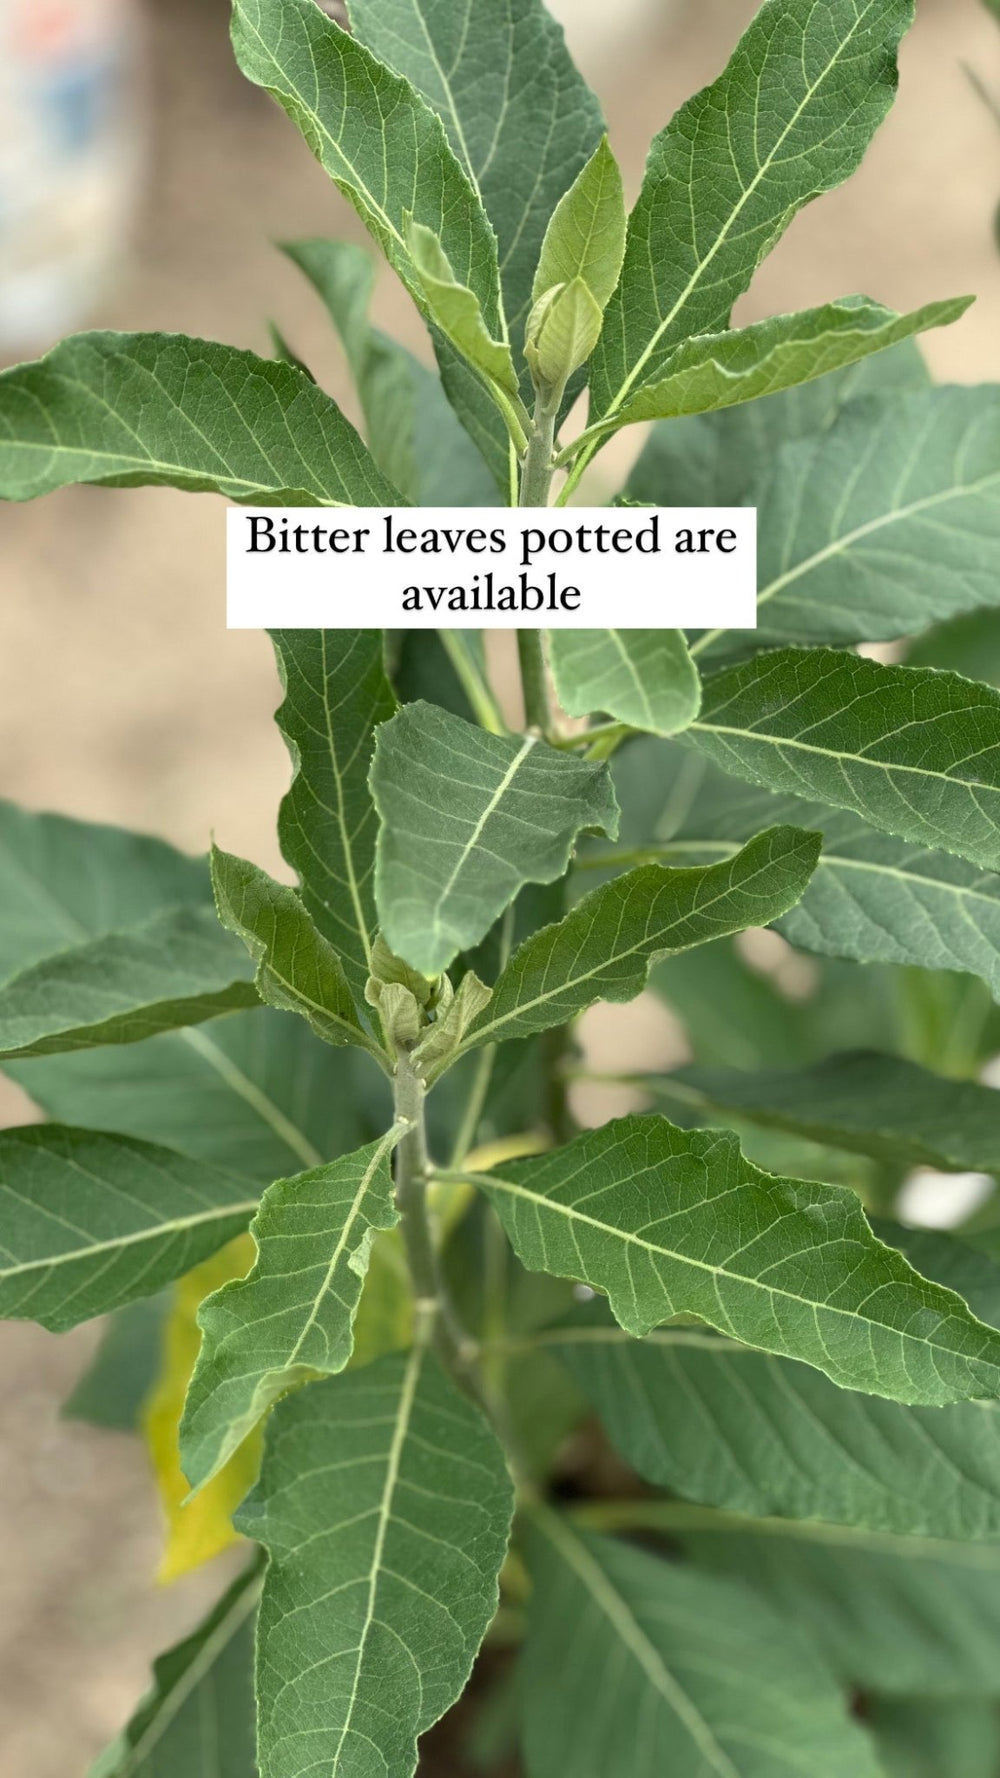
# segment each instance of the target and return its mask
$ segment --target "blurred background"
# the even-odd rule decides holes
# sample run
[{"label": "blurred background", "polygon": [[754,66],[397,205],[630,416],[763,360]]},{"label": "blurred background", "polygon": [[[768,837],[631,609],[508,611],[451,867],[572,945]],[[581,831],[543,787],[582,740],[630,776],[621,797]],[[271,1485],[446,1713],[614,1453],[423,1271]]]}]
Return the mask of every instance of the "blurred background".
[{"label": "blurred background", "polygon": [[[269,317],[352,413],[348,383],[318,303],[271,243],[308,234],[364,235],[278,108],[239,79],[230,57],[226,0],[0,0],[0,364],[43,351],[69,327],[184,330],[269,352]],[[224,630],[223,503],[157,489],[126,493],[74,488],[32,506],[0,510],[0,794],[26,804],[157,831],[190,850],[203,850],[213,828],[222,844],[275,868],[274,810],[288,778],[285,753],[270,718],[279,693],[266,639]],[[218,1573],[202,1573],[166,1590],[153,1588],[161,1536],[144,1457],[135,1440],[59,1419],[59,1407],[95,1346],[93,1328],[60,1340],[24,1326],[0,1328],[0,1520],[6,1532],[0,1583],[0,1771],[4,1778],[74,1778],[121,1725],[146,1683],[149,1658],[188,1625],[220,1587]],[[925,350],[941,380],[1000,380],[1000,258],[993,226],[1000,197],[1000,127],[968,74],[1000,97],[1000,31],[978,0],[918,0],[918,25],[903,49],[901,99],[857,178],[798,219],[761,274],[740,312],[745,320],[859,290],[901,309],[956,292],[977,292],[980,301],[957,327],[928,336]],[[605,103],[613,143],[634,193],[649,139],[687,95],[717,74],[756,0],[555,0],[576,57]],[[625,1040],[672,1055],[665,1015],[629,1011],[629,1025],[604,1030],[620,1067]],[[383,279],[376,318],[422,352],[421,327],[408,298]],[[31,1109],[0,1081],[0,1122],[21,1121]],[[605,477],[625,468],[608,453]]]}]

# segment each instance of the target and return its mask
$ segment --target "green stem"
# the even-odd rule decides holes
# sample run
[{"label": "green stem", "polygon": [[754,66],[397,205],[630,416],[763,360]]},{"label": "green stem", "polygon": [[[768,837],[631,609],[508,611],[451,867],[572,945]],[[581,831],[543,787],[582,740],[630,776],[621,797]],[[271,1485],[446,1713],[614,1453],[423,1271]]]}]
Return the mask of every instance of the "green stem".
[{"label": "green stem", "polygon": [[480,1051],[469,1095],[451,1153],[450,1164],[453,1168],[461,1167],[474,1146],[489,1089],[496,1056],[496,1045],[488,1045]]},{"label": "green stem", "polygon": [[439,632],[442,644],[480,725],[489,732],[498,735],[507,734],[507,729],[491,691],[469,651],[463,632],[442,628]]},{"label": "green stem", "polygon": [[427,1203],[427,1189],[430,1170],[425,1127],[425,1084],[405,1054],[399,1057],[394,1078],[396,1118],[407,1125],[396,1151],[396,1201],[403,1244],[415,1298],[417,1337],[430,1341],[445,1368],[466,1391],[479,1398],[474,1369],[475,1349],[460,1327],[450,1303],[441,1273]]},{"label": "green stem", "polygon": [[555,430],[557,415],[556,409],[543,404],[540,398],[535,409],[534,423],[529,438],[522,468],[519,503],[521,507],[548,507],[554,469],[553,456]]},{"label": "green stem", "polygon": [[525,709],[525,721],[528,728],[545,735],[551,722],[542,634],[537,630],[517,630],[518,651]]}]

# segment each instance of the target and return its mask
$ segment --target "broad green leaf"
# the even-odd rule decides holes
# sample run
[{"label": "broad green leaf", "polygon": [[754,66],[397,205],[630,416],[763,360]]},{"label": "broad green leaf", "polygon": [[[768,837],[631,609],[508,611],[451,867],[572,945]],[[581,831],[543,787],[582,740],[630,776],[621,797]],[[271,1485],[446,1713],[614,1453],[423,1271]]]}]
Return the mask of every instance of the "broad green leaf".
[{"label": "broad green leaf", "polygon": [[803,894],[819,852],[818,836],[793,828],[780,828],[758,835],[730,862],[704,868],[665,871],[657,865],[641,867],[616,878],[584,897],[560,923],[542,928],[522,944],[501,973],[491,1001],[472,1026],[464,1047],[519,1037],[563,1023],[599,1000],[626,1002],[643,991],[652,963],[670,953],[682,951],[729,933],[772,922]]},{"label": "broad green leaf", "polygon": [[1000,1711],[992,1701],[973,1699],[928,1702],[922,1698],[874,1698],[867,1701],[866,1716],[887,1778],[995,1778],[1000,1769]]},{"label": "broad green leaf", "polygon": [[586,827],[616,833],[617,809],[607,767],[587,763],[535,739],[492,735],[427,703],[409,704],[379,730],[371,780],[372,793],[381,819],[375,890],[380,924],[393,951],[430,977],[441,973],[458,953],[478,943],[525,883],[549,883],[564,875],[577,835]]},{"label": "broad green leaf", "polygon": [[579,1533],[566,1521],[546,1512],[532,1527],[530,1561],[534,1582],[522,1679],[528,1778],[606,1778],[611,1771],[628,1778],[740,1778],[880,1778],[871,1743],[849,1713],[847,1699],[823,1663],[788,1623],[762,1605],[748,1589],[699,1574],[613,1540]]},{"label": "broad green leaf", "polygon": [[272,634],[286,696],[276,717],[292,758],[294,777],[279,814],[279,834],[284,858],[299,874],[304,904],[318,928],[339,955],[355,995],[361,1000],[370,969],[371,943],[376,924],[373,883],[377,819],[367,782],[377,726],[392,716],[396,702],[384,670],[382,633],[377,631],[278,631]]},{"label": "broad green leaf", "polygon": [[262,1478],[239,1514],[239,1528],[266,1543],[271,1557],[260,1613],[258,1643],[259,1754],[262,1778],[302,1778],[320,1769],[332,1778],[377,1771],[381,1778],[410,1778],[417,1761],[416,1740],[460,1694],[496,1607],[513,1499],[501,1449],[475,1408],[448,1383],[433,1359],[418,1345],[408,1356],[390,1357],[301,1391],[282,1402],[271,1419]]},{"label": "broad green leaf", "polygon": [[560,629],[548,632],[549,657],[559,702],[569,715],[582,717],[598,711],[638,729],[669,736],[686,727],[697,716],[701,700],[700,681],[680,630],[593,630]]},{"label": "broad green leaf", "polygon": [[768,1175],[743,1158],[736,1137],[726,1131],[682,1131],[656,1115],[620,1119],[540,1159],[512,1163],[475,1181],[492,1201],[521,1260],[530,1269],[573,1278],[607,1295],[616,1318],[628,1333],[641,1337],[675,1315],[694,1315],[725,1334],[768,1352],[809,1362],[840,1385],[927,1406],[1000,1394],[1000,1335],[976,1320],[958,1295],[920,1277],[903,1257],[875,1238],[851,1189]]},{"label": "broad green leaf", "polygon": [[645,1480],[686,1499],[753,1517],[816,1520],[899,1535],[969,1541],[1000,1538],[1000,1410],[996,1403],[958,1403],[942,1408],[911,1407],[839,1387],[806,1365],[768,1356],[695,1327],[662,1328],[639,1342],[608,1321],[591,1315],[588,1323],[549,1335],[545,1346],[558,1354],[599,1415],[616,1449]]},{"label": "broad green leaf", "polygon": [[[459,283],[473,290],[493,336],[503,329],[496,236],[465,166],[450,146],[441,116],[427,105],[409,80],[396,74],[359,39],[332,23],[312,0],[234,0],[233,38],[237,59],[246,78],[270,91],[290,116],[331,178],[355,209],[425,314],[427,303],[405,238],[408,217],[436,235]],[[503,426],[496,427],[493,400],[447,346],[440,355],[450,399],[503,485],[510,457]]]},{"label": "broad green leaf", "polygon": [[378,466],[407,500],[418,505],[495,505],[498,498],[495,480],[456,418],[437,375],[385,333],[370,325],[368,309],[375,282],[375,267],[369,254],[353,243],[313,239],[286,244],[283,249],[308,278],[325,304],[343,343],[360,399],[369,447]]},{"label": "broad green leaf", "polygon": [[822,1143],[870,1155],[891,1165],[926,1166],[945,1171],[1000,1173],[1000,1092],[973,1082],[950,1080],[896,1056],[859,1052],[832,1056],[810,1068],[745,1073],[734,1070],[681,1069],[672,1075],[641,1077],[668,1109],[673,1100],[692,1107],[701,1121],[726,1112]]},{"label": "broad green leaf", "polygon": [[159,1147],[118,1136],[54,1125],[32,1125],[0,1132],[0,1198],[3,1208],[0,1254],[0,1317],[33,1320],[58,1333],[142,1296],[151,1296],[246,1229],[259,1196],[247,1180]]},{"label": "broad green leaf", "polygon": [[49,1057],[4,1066],[49,1116],[60,1122],[104,1129],[151,1141],[254,1180],[261,1186],[354,1148],[384,1130],[391,1119],[391,1098],[382,1075],[356,1050],[331,1051],[300,1018],[264,1007],[130,1046]]},{"label": "broad green leaf", "polygon": [[554,287],[582,279],[602,314],[615,290],[624,258],[627,221],[621,171],[605,137],[555,208],[545,234],[532,288],[532,298],[535,303]]},{"label": "broad green leaf", "polygon": [[260,997],[270,1005],[305,1016],[316,1035],[335,1045],[354,1044],[380,1058],[380,1047],[362,1025],[339,956],[319,932],[297,891],[278,883],[253,864],[213,847],[212,872],[219,916],[224,926],[241,938],[257,964],[255,983]]},{"label": "broad green leaf", "polygon": [[511,417],[511,431],[519,450],[524,450],[526,439],[523,423],[528,417],[520,406],[517,378],[509,345],[492,337],[479,300],[473,290],[458,280],[436,234],[431,230],[413,221],[406,230],[406,241],[429,315],[452,345],[478,375],[483,378],[495,398],[507,397],[503,404],[504,412]]},{"label": "broad green leaf", "polygon": [[90,1770],[90,1778],[207,1778],[257,1778],[253,1686],[253,1627],[261,1586],[261,1562],[255,1559],[238,1578],[193,1633],[154,1661],[152,1687],[119,1737]]},{"label": "broad green leaf", "polygon": [[201,1339],[197,1318],[202,1300],[231,1279],[241,1277],[252,1263],[253,1243],[246,1233],[176,1282],[165,1327],[157,1381],[142,1410],[141,1426],[155,1482],[164,1526],[164,1544],[156,1579],[167,1586],[208,1563],[240,1541],[232,1516],[259,1474],[263,1445],[262,1428],[256,1426],[209,1485],[193,1497],[181,1465],[180,1428],[186,1396],[194,1371]]},{"label": "broad green leaf", "polygon": [[930,377],[917,344],[913,339],[839,371],[748,404],[654,425],[625,486],[626,496],[642,505],[697,504],[735,505],[756,503],[758,488],[773,458],[784,445],[828,431],[836,424],[847,406],[865,397],[890,398],[883,411],[888,411],[904,392],[927,390]]},{"label": "broad green leaf", "polygon": [[669,1533],[703,1568],[751,1586],[760,1601],[770,1603],[803,1641],[810,1641],[843,1679],[878,1691],[934,1697],[1000,1697],[1000,1544],[915,1539],[806,1522],[745,1519],[679,1506],[671,1510]]},{"label": "broad green leaf", "polygon": [[689,101],[652,145],[640,198],[631,218],[625,264],[592,368],[592,421],[618,412],[636,387],[657,381],[672,350],[692,336],[725,329],[735,300],[747,289],[760,261],[804,204],[841,183],[855,170],[892,103],[896,84],[895,50],[914,13],[911,0],[830,0],[820,8],[811,0],[765,0],[719,80]]},{"label": "broad green leaf", "polygon": [[[853,814],[739,784],[703,760],[690,779],[684,799],[673,809],[667,800],[662,820],[649,823],[657,832],[656,842],[638,853],[672,863],[729,856],[764,824],[793,820],[823,832],[823,848],[817,868],[801,902],[779,924],[788,940],[810,951],[865,962],[907,964],[935,970],[960,970],[980,976],[1000,1000],[1000,882],[995,875],[939,851],[931,851],[879,833]],[[676,761],[664,759],[661,770],[667,783],[676,770]]]},{"label": "broad green leaf", "polygon": [[925,847],[940,848],[991,871],[1000,868],[1000,693],[950,674],[892,666],[838,651],[817,649],[809,651],[779,650],[713,676],[705,683],[702,713],[682,738],[729,772],[752,783],[853,811],[879,830]]},{"label": "broad green leaf", "polygon": [[351,1357],[353,1327],[375,1235],[397,1223],[388,1157],[400,1132],[395,1128],[380,1141],[318,1169],[276,1182],[267,1190],[250,1230],[258,1249],[252,1271],[227,1284],[205,1301],[197,1318],[204,1338],[187,1400],[181,1430],[181,1462],[195,1490],[211,1480],[279,1396],[317,1374],[336,1374]]},{"label": "broad green leaf", "polygon": [[383,60],[409,79],[443,120],[451,145],[488,213],[498,238],[503,289],[513,344],[519,345],[541,246],[557,204],[601,142],[604,127],[599,104],[580,76],[566,49],[562,31],[541,0],[505,0],[499,5],[483,5],[477,0],[350,0],[350,17],[356,36]]},{"label": "broad green leaf", "polygon": [[79,1420],[111,1431],[134,1432],[139,1428],[141,1409],[157,1378],[165,1317],[169,1300],[167,1293],[139,1300],[112,1314],[94,1357],[61,1407],[61,1418]]},{"label": "broad green leaf", "polygon": [[0,801],[0,983],[45,958],[106,934],[135,926],[166,906],[211,905],[211,886],[205,859],[189,858],[161,840],[109,826],[79,821],[58,815],[31,813]]},{"label": "broad green leaf", "polygon": [[220,927],[212,909],[185,905],[163,909],[139,926],[90,940],[35,963],[0,987],[0,1058],[32,1057],[111,1044],[133,1043],[165,1031],[200,1023],[226,1011],[255,1006],[260,1002],[244,955]]},{"label": "broad green leaf", "polygon": [[630,424],[703,413],[767,397],[849,365],[922,332],[958,321],[974,299],[960,298],[933,303],[902,316],[864,297],[852,297],[796,314],[771,318],[738,330],[695,335],[668,356],[656,381],[643,384],[614,414],[585,435],[593,438]]},{"label": "broad green leaf", "polygon": [[849,642],[892,638],[914,633],[943,618],[999,602],[993,565],[1000,540],[1000,410],[993,385],[977,388],[933,388],[897,396],[891,403],[871,402],[849,406],[830,430],[781,449],[757,490],[759,513],[758,642]]},{"label": "broad green leaf", "polygon": [[226,345],[170,334],[90,333],[66,339],[41,360],[0,373],[0,498],[25,501],[74,482],[121,486],[168,485],[194,492],[218,492],[236,501],[260,505],[381,506],[399,504],[398,493],[376,467],[363,442],[332,399],[299,370]]}]

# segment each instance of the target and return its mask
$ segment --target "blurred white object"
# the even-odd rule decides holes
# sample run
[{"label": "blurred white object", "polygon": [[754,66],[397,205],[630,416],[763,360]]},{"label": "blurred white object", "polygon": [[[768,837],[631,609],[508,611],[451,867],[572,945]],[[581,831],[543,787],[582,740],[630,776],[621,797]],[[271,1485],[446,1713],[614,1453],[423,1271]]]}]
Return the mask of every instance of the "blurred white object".
[{"label": "blurred white object", "polygon": [[63,332],[85,322],[118,257],[130,204],[137,160],[133,84],[135,22],[131,0],[0,0],[0,357],[48,345]]},{"label": "blurred white object", "polygon": [[546,0],[549,9],[564,25],[571,50],[586,56],[593,48],[621,47],[634,48],[638,46],[640,29],[647,23],[661,23],[666,16],[675,10],[676,0]]},{"label": "blurred white object", "polygon": [[958,1226],[986,1204],[996,1191],[996,1183],[991,1176],[974,1173],[945,1174],[928,1168],[918,1168],[906,1179],[897,1201],[896,1212],[902,1223],[912,1226],[946,1229]]}]

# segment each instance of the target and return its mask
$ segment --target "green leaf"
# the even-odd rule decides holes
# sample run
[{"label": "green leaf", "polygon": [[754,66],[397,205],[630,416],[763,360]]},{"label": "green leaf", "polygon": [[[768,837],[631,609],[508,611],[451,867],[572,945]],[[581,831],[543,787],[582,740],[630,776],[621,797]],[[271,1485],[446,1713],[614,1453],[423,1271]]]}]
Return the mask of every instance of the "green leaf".
[{"label": "green leaf", "polygon": [[137,1709],[123,1733],[90,1770],[90,1778],[190,1778],[211,1773],[214,1778],[257,1778],[253,1688],[253,1623],[261,1586],[261,1562],[253,1561],[191,1635],[155,1661],[153,1688]]},{"label": "green leaf", "polygon": [[391,1101],[384,1078],[357,1050],[332,1051],[296,1016],[261,1007],[254,1012],[234,1015],[124,1048],[87,1051],[3,1065],[48,1115],[60,1122],[105,1129],[159,1144],[266,1184],[353,1148],[384,1130],[391,1119]]},{"label": "green leaf", "polygon": [[408,1356],[391,1356],[295,1394],[281,1404],[272,1417],[261,1480],[238,1515],[239,1529],[265,1542],[272,1556],[261,1607],[257,1646],[261,1778],[301,1778],[319,1769],[335,1778],[376,1769],[381,1778],[410,1778],[417,1761],[416,1740],[459,1696],[496,1607],[513,1499],[501,1449],[475,1408],[449,1385],[433,1359],[418,1345]]},{"label": "green leaf", "polygon": [[278,631],[272,633],[286,697],[275,717],[293,758],[294,777],[279,814],[279,835],[284,858],[299,874],[304,904],[318,928],[339,955],[355,995],[361,1000],[370,969],[372,936],[376,926],[373,885],[377,817],[367,783],[376,729],[392,716],[396,702],[384,668],[382,633],[377,631]]},{"label": "green leaf", "polygon": [[803,205],[841,183],[855,170],[892,103],[896,85],[895,50],[914,13],[911,0],[830,0],[820,8],[811,0],[765,0],[719,80],[689,101],[652,145],[640,198],[632,215],[623,275],[610,305],[592,372],[592,420],[618,412],[638,385],[657,381],[672,350],[692,336],[725,329],[735,300],[747,289],[759,264]]},{"label": "green leaf", "polygon": [[513,344],[519,345],[540,250],[556,205],[600,144],[604,127],[599,103],[580,76],[566,49],[562,30],[540,0],[504,0],[504,5],[483,5],[473,0],[350,0],[350,17],[356,36],[383,60],[409,79],[443,120],[451,145],[479,196],[497,233],[504,295]]},{"label": "green leaf", "polygon": [[997,1650],[1000,1640],[1000,1544],[923,1540],[804,1522],[747,1520],[692,1508],[674,1508],[669,1532],[703,1569],[739,1580],[795,1627],[798,1637],[815,1645],[842,1679],[884,1692],[937,1697],[1000,1696]]},{"label": "green leaf", "polygon": [[312,283],[327,308],[342,340],[359,394],[369,446],[377,465],[407,500],[417,505],[496,505],[497,484],[453,412],[437,375],[389,336],[369,324],[368,309],[375,282],[375,267],[369,254],[352,243],[314,239],[285,244],[284,251]]},{"label": "green leaf", "polygon": [[991,871],[1000,865],[1000,693],[950,674],[892,666],[833,650],[789,651],[777,651],[713,676],[705,683],[702,713],[682,738],[734,775],[752,783],[853,811],[880,831],[958,855]]},{"label": "green leaf", "polygon": [[[284,108],[332,179],[356,210],[425,314],[427,302],[405,238],[408,216],[436,235],[459,283],[474,291],[491,334],[503,331],[496,238],[469,175],[450,146],[441,117],[424,102],[409,80],[394,73],[358,39],[331,22],[311,0],[234,0],[233,39],[238,62],[247,79],[267,89]],[[441,362],[450,398],[503,485],[510,457],[502,429],[495,426],[493,402],[475,377],[470,392],[461,362],[445,348]]]},{"label": "green leaf", "polygon": [[168,905],[211,905],[211,885],[205,859],[189,858],[161,840],[109,826],[78,821],[59,815],[31,813],[0,801],[0,977],[0,982],[57,952],[73,948],[85,940],[135,926]]},{"label": "green leaf", "polygon": [[0,1058],[40,1056],[109,1044],[132,1043],[178,1027],[196,1024],[222,1012],[258,1005],[259,999],[244,956],[219,926],[212,909],[185,905],[164,909],[131,930],[110,933],[45,958],[7,981],[0,989]]},{"label": "green leaf", "polygon": [[1000,1538],[1000,1409],[996,1403],[958,1403],[942,1408],[913,1407],[840,1388],[807,1365],[768,1356],[694,1327],[662,1328],[638,1342],[617,1329],[603,1313],[546,1338],[601,1418],[616,1449],[644,1480],[689,1500],[753,1517],[814,1520],[905,1536],[969,1541]]},{"label": "green leaf", "polygon": [[643,505],[696,504],[736,505],[756,503],[758,486],[777,452],[785,445],[826,432],[837,423],[847,407],[864,398],[893,398],[880,402],[879,412],[895,412],[894,402],[905,392],[927,390],[930,378],[916,341],[910,340],[834,373],[749,404],[654,425],[625,487],[627,497]]},{"label": "green leaf", "polygon": [[522,452],[527,442],[523,424],[529,419],[520,405],[518,380],[508,343],[492,337],[476,293],[458,279],[436,233],[418,223],[410,222],[406,229],[406,242],[430,317],[473,370],[484,379],[495,399],[501,400],[516,447]]},{"label": "green leaf", "polygon": [[552,1513],[533,1522],[530,1555],[534,1583],[523,1669],[526,1756],[529,1778],[604,1778],[612,1770],[628,1778],[733,1778],[880,1778],[873,1751],[832,1676],[792,1625],[765,1607],[747,1590],[663,1561],[610,1539],[581,1534]]},{"label": "green leaf", "polygon": [[94,1357],[59,1410],[62,1418],[77,1420],[109,1430],[135,1433],[139,1428],[142,1409],[156,1381],[160,1367],[164,1325],[170,1300],[166,1292],[156,1297],[140,1299],[111,1315]]},{"label": "green leaf", "polygon": [[219,916],[224,926],[242,939],[258,966],[254,980],[260,997],[270,1005],[304,1016],[317,1035],[333,1045],[355,1044],[381,1059],[381,1048],[362,1025],[339,956],[319,932],[297,892],[278,883],[253,864],[213,847],[212,871]]},{"label": "green leaf", "polygon": [[622,1118],[542,1158],[514,1163],[474,1179],[491,1200],[521,1260],[529,1269],[574,1278],[607,1295],[617,1321],[639,1338],[675,1315],[693,1315],[726,1334],[768,1352],[811,1363],[841,1385],[925,1406],[1000,1394],[1000,1335],[978,1322],[958,1295],[920,1277],[899,1253],[876,1240],[851,1189],[771,1176],[743,1158],[736,1137],[725,1131],[681,1131],[658,1116]]},{"label": "green leaf", "polygon": [[56,1333],[157,1291],[192,1268],[246,1229],[259,1196],[247,1180],[170,1150],[118,1136],[50,1124],[0,1131],[0,1199],[3,1209],[0,1255],[0,1317],[35,1320]]},{"label": "green leaf", "polygon": [[680,630],[579,630],[561,629],[548,632],[549,657],[559,702],[569,715],[582,717],[598,711],[636,728],[662,735],[671,735],[687,726],[699,712],[701,697],[700,681]]},{"label": "green leaf", "polygon": [[[1000,1000],[1000,883],[995,876],[939,851],[930,851],[878,833],[853,814],[836,812],[825,806],[746,787],[703,761],[690,780],[686,804],[667,813],[649,853],[666,861],[726,857],[764,824],[794,820],[823,831],[823,848],[817,869],[800,903],[780,922],[780,930],[793,943],[813,952],[861,961],[911,965],[938,970],[960,970],[980,976]],[[671,761],[662,760],[663,776],[669,780]]]},{"label": "green leaf", "polygon": [[851,404],[829,431],[781,449],[758,489],[760,551],[757,641],[847,642],[888,639],[913,633],[949,616],[1000,603],[993,566],[1000,541],[1000,417],[994,387],[934,388],[898,396],[890,403]]},{"label": "green leaf", "polygon": [[193,492],[218,492],[236,501],[260,505],[389,506],[400,503],[398,493],[379,472],[362,441],[332,400],[298,369],[229,346],[170,334],[90,333],[66,339],[41,360],[0,373],[0,497],[20,502],[78,481],[117,486],[167,485]]},{"label": "green leaf", "polygon": [[621,172],[605,136],[554,210],[544,238],[532,290],[533,303],[556,285],[568,284],[579,278],[585,283],[602,314],[616,288],[624,257],[627,218]]},{"label": "green leaf", "polygon": [[657,381],[644,383],[615,414],[585,436],[597,436],[630,424],[703,413],[766,397],[852,364],[926,330],[952,324],[963,316],[974,298],[959,298],[929,304],[902,316],[865,297],[849,297],[800,313],[769,318],[739,330],[695,335],[668,356]]},{"label": "green leaf", "polygon": [[668,1109],[673,1099],[694,1108],[700,1119],[724,1112],[826,1144],[866,1154],[894,1166],[929,1166],[943,1171],[1000,1173],[1000,1093],[970,1081],[950,1080],[896,1056],[859,1052],[833,1056],[812,1067],[744,1073],[736,1070],[682,1069],[671,1075],[641,1077]]},{"label": "green leaf", "polygon": [[521,944],[497,980],[492,1000],[472,1026],[465,1047],[500,1041],[561,1025],[599,1000],[625,1002],[641,994],[654,961],[746,927],[770,923],[802,895],[819,855],[818,836],[793,828],[780,828],[758,835],[733,861],[706,868],[666,871],[656,865],[642,867],[615,878],[583,898],[561,922],[543,928]]},{"label": "green leaf", "polygon": [[866,1715],[888,1778],[995,1778],[1000,1768],[1000,1713],[993,1702],[974,1699],[929,1702],[921,1698],[890,1699],[875,1698],[868,1701]]},{"label": "green leaf", "polygon": [[325,1166],[275,1183],[266,1191],[251,1228],[258,1255],[247,1277],[229,1282],[205,1300],[197,1320],[204,1336],[181,1424],[181,1465],[193,1489],[201,1488],[215,1476],[279,1396],[318,1373],[335,1374],[345,1367],[352,1353],[353,1326],[376,1233],[397,1224],[389,1157],[399,1133],[395,1128],[380,1141]]},{"label": "green leaf", "polygon": [[568,381],[589,359],[600,336],[602,318],[600,309],[583,280],[578,277],[570,283],[546,294],[531,312],[526,333],[525,354],[536,388],[549,406],[557,406],[562,401]]},{"label": "green leaf", "polygon": [[441,973],[459,952],[477,944],[525,883],[549,883],[565,872],[576,836],[587,827],[613,834],[617,829],[617,810],[608,770],[558,751],[533,737],[494,736],[424,702],[407,705],[379,731],[371,779],[372,792],[381,820],[375,890],[380,924],[392,949],[428,977]]}]

